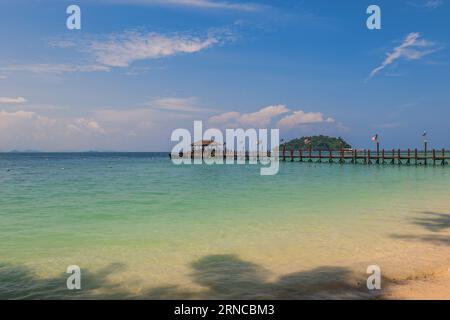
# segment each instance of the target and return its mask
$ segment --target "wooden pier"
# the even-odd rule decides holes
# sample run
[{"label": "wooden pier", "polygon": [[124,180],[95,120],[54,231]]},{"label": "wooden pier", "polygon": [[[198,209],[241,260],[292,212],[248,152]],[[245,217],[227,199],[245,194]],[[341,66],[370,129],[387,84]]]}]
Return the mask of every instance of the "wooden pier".
[{"label": "wooden pier", "polygon": [[[343,164],[348,163],[352,164],[377,165],[440,165],[444,166],[449,164],[450,158],[450,151],[445,149],[426,151],[428,150],[420,151],[417,149],[409,149],[405,150],[395,149],[390,150],[378,149],[374,151],[369,149],[365,150],[348,149],[334,150],[319,150],[307,149],[287,150],[283,145],[278,157],[281,161],[288,162],[338,163]],[[214,155],[207,155],[201,151],[185,154],[187,158],[195,159],[197,158],[204,159],[217,157],[230,158],[236,160],[240,159],[245,161],[254,160],[258,161],[262,157],[256,152],[252,153],[246,152],[228,151]],[[169,154],[171,159],[183,158],[183,153],[178,154]],[[271,157],[271,153],[267,151],[267,157]]]},{"label": "wooden pier", "polygon": [[[281,145],[281,149],[277,156],[281,161],[300,162],[333,163],[346,163],[372,165],[370,164],[384,165],[388,164],[395,165],[440,165],[444,166],[449,164],[450,156],[450,152],[444,149],[436,150],[437,149],[428,150],[428,142],[424,140],[424,149],[420,151],[416,148],[407,150],[395,149],[390,150],[380,149],[380,145],[377,140],[375,152],[369,149],[360,150],[356,149],[324,150],[314,150],[311,146],[307,149],[301,148],[287,150],[285,144]],[[203,140],[193,144],[190,153],[169,154],[170,159],[179,159],[184,157],[188,159],[205,159],[218,158],[239,160],[248,161],[255,161],[262,160],[262,157],[270,157],[274,156],[270,151],[264,152],[263,155],[257,152],[239,151],[227,150],[224,143],[223,148],[219,148],[220,145],[215,144],[210,148],[215,141],[209,140]]]},{"label": "wooden pier", "polygon": [[368,165],[373,164],[386,165],[384,164],[407,165],[449,165],[450,153],[444,149],[438,150],[434,149],[430,151],[426,150],[420,151],[417,149],[412,150],[410,149],[405,150],[395,149],[390,150],[378,149],[376,151],[368,150],[345,149],[337,150],[327,150],[329,151],[308,149],[287,150],[283,145],[280,157],[282,161],[315,162],[320,163],[324,162],[331,163],[341,163],[364,164]]}]

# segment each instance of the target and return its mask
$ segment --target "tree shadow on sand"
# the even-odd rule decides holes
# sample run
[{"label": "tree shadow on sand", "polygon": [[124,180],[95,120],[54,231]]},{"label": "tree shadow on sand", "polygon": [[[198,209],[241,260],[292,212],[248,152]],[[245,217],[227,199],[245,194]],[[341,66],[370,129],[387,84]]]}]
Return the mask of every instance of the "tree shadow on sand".
[{"label": "tree shadow on sand", "polygon": [[365,299],[375,297],[366,287],[365,281],[358,281],[349,269],[337,266],[327,266],[285,275],[274,281],[269,281],[270,272],[259,265],[241,259],[235,255],[208,255],[192,263],[192,275],[193,282],[202,287],[202,290],[190,292],[175,286],[163,288],[158,288],[147,291],[146,296],[155,299],[170,299],[174,298],[185,299],[270,299]]},{"label": "tree shadow on sand", "polygon": [[443,231],[450,228],[450,214],[442,213],[431,212],[425,211],[427,212],[422,212],[423,216],[414,219],[414,224],[421,226],[425,228],[430,231],[435,232]]},{"label": "tree shadow on sand", "polygon": [[0,264],[0,299],[87,299],[99,297],[109,298],[120,297],[124,293],[119,285],[111,283],[108,279],[109,275],[126,269],[126,265],[115,263],[94,272],[83,269],[81,270],[82,284],[82,290],[67,290],[66,281],[70,274],[64,273],[54,277],[48,278],[44,278],[40,277],[29,268],[13,266],[5,264]]},{"label": "tree shadow on sand", "polygon": [[279,299],[367,299],[374,298],[380,295],[379,291],[375,293],[368,290],[366,286],[364,273],[358,281],[349,269],[337,266],[326,266],[289,274],[270,281],[270,272],[257,264],[243,260],[235,255],[209,255],[195,261],[191,264],[192,270],[192,281],[198,289],[186,288],[175,285],[170,285],[153,288],[148,288],[135,292],[130,291],[125,285],[112,283],[108,278],[113,273],[123,271],[124,266],[120,264],[113,264],[94,273],[82,269],[82,290],[67,290],[65,281],[69,275],[64,273],[57,277],[48,279],[39,278],[26,268],[0,265],[0,298],[5,299],[133,299]]},{"label": "tree shadow on sand", "polygon": [[[390,236],[393,238],[405,240],[411,240],[429,242],[438,245],[450,245],[450,234],[446,231],[450,231],[450,214],[424,211],[420,216],[413,219],[412,222],[414,224],[422,227],[432,233],[427,234],[415,235],[404,235],[394,234]],[[445,232],[445,235],[440,233]]]}]

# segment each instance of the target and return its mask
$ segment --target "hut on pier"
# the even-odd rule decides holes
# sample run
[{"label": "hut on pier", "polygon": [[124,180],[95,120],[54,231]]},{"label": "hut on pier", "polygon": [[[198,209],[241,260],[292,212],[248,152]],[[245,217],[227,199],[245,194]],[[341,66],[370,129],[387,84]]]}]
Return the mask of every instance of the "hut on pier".
[{"label": "hut on pier", "polygon": [[213,140],[200,140],[191,144],[191,155],[194,156],[204,157],[205,153],[207,156],[208,154],[212,157],[214,157],[216,153],[220,152],[223,153],[225,144],[222,144]]}]

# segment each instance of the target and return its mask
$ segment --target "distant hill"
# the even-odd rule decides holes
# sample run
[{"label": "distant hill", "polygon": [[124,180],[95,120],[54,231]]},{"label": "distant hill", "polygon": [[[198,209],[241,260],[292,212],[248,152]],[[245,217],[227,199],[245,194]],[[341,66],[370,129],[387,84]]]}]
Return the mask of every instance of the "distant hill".
[{"label": "distant hill", "polygon": [[[340,137],[336,138],[337,137],[332,137],[321,135],[317,136],[314,136],[297,138],[285,143],[286,147],[286,150],[309,149],[311,146],[313,150],[320,150],[324,151],[329,150],[338,150],[342,148],[345,149],[352,149],[351,145],[346,142],[345,140]],[[309,143],[305,143],[305,140],[309,141]],[[281,149],[283,144],[281,143]]]}]

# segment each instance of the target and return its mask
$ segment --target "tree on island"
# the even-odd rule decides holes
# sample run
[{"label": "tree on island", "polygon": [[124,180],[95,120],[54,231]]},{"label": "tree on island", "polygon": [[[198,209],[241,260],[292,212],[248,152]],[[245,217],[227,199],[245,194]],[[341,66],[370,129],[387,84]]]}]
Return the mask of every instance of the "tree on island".
[{"label": "tree on island", "polygon": [[346,142],[343,138],[339,137],[332,137],[321,135],[313,136],[297,138],[285,143],[281,143],[280,149],[282,149],[284,144],[286,146],[286,150],[292,150],[307,149],[312,148],[313,150],[317,150],[326,151],[330,150],[351,149],[351,145]]}]

